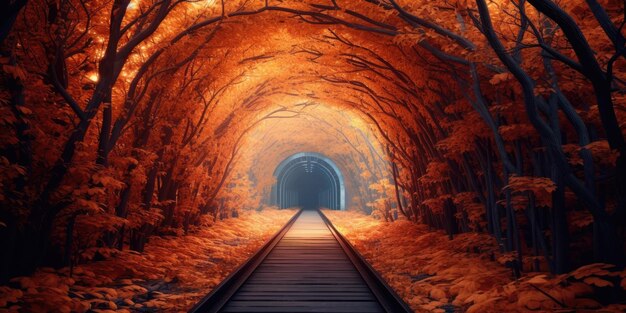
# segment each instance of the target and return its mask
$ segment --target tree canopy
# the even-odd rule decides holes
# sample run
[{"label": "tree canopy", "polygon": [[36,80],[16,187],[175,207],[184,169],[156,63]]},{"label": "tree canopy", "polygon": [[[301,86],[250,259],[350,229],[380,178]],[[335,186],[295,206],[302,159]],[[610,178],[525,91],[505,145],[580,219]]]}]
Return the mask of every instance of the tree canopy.
[{"label": "tree canopy", "polygon": [[[3,248],[2,273],[4,279],[30,271],[45,260],[66,263],[86,259],[79,252],[94,246],[141,250],[151,234],[183,233],[198,225],[204,214],[217,219],[236,214],[236,210],[261,207],[272,183],[272,171],[281,160],[298,151],[321,152],[335,160],[350,179],[351,205],[390,221],[402,218],[445,230],[451,237],[460,232],[488,232],[496,238],[515,272],[545,268],[559,274],[577,265],[573,254],[590,255],[579,260],[623,264],[626,210],[625,75],[624,4],[618,1],[484,0],[469,1],[327,0],[220,0],[24,0],[5,3],[7,18],[1,29],[3,87],[0,99],[1,235]],[[574,252],[569,249],[590,239],[592,244]]]}]

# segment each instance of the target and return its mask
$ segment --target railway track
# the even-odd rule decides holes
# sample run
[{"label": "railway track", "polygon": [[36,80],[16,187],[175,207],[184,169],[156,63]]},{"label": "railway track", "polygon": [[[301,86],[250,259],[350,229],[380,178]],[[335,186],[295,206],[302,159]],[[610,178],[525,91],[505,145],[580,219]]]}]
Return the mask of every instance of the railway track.
[{"label": "railway track", "polygon": [[294,217],[245,263],[230,275],[210,293],[195,305],[189,312],[197,313],[218,312],[393,312],[413,312],[402,300],[382,279],[379,275],[335,228],[321,211],[300,211]]}]

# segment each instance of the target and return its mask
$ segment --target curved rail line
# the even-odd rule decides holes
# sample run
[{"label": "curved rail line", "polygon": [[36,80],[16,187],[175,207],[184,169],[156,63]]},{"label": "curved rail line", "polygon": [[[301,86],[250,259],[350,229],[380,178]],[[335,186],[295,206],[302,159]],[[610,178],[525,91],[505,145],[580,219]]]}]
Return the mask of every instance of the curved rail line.
[{"label": "curved rail line", "polygon": [[321,211],[304,211],[300,210],[259,250],[245,263],[232,273],[189,311],[194,313],[219,312],[389,312],[399,313],[412,311],[344,237],[337,230]]}]

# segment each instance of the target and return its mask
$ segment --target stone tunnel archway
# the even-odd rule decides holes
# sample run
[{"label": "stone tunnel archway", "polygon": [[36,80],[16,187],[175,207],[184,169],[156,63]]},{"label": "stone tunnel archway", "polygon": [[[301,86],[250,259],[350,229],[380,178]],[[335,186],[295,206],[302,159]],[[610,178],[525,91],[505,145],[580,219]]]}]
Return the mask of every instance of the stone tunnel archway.
[{"label": "stone tunnel archway", "polygon": [[344,182],[344,178],[340,170],[332,160],[321,154],[313,152],[301,152],[290,156],[281,162],[274,171],[275,182],[272,187],[271,196],[271,203],[281,208],[285,208],[297,206],[306,209],[315,209],[323,207],[335,210],[345,210],[346,204],[346,194]]}]

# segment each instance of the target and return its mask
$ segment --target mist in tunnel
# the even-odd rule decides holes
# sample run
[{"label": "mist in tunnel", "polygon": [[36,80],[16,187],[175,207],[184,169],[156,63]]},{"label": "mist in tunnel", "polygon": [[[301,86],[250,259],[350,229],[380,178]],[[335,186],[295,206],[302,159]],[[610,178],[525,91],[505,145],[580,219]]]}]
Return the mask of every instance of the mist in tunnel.
[{"label": "mist in tunnel", "polygon": [[324,206],[328,206],[328,196],[331,191],[329,182],[323,174],[317,171],[309,172],[301,170],[296,174],[292,175],[286,183],[287,184],[285,191],[287,194],[288,202],[281,203],[281,206],[288,207],[300,207],[306,210],[313,210]]},{"label": "mist in tunnel", "polygon": [[[218,197],[225,197],[227,206],[231,203],[241,206],[242,200],[247,207],[274,206],[281,208],[298,207],[314,209],[327,208],[338,210],[356,209],[371,212],[382,194],[376,190],[371,190],[371,186],[385,180],[390,181],[391,175],[387,157],[381,144],[369,124],[359,112],[337,108],[320,100],[319,102],[307,102],[303,111],[288,118],[274,118],[266,119],[249,132],[241,144],[246,149],[242,149],[233,170],[231,183]],[[236,192],[247,196],[235,198],[231,185],[238,191]],[[303,107],[302,102],[298,101],[290,106],[297,108]],[[283,105],[287,106],[290,102],[285,101]]]},{"label": "mist in tunnel", "polygon": [[318,153],[306,152],[302,152],[293,155],[287,158],[278,165],[274,173],[276,183],[272,187],[271,203],[281,208],[298,207],[308,210],[314,210],[322,208],[327,208],[337,210],[345,209],[345,188],[343,175],[335,163],[328,158]]}]

